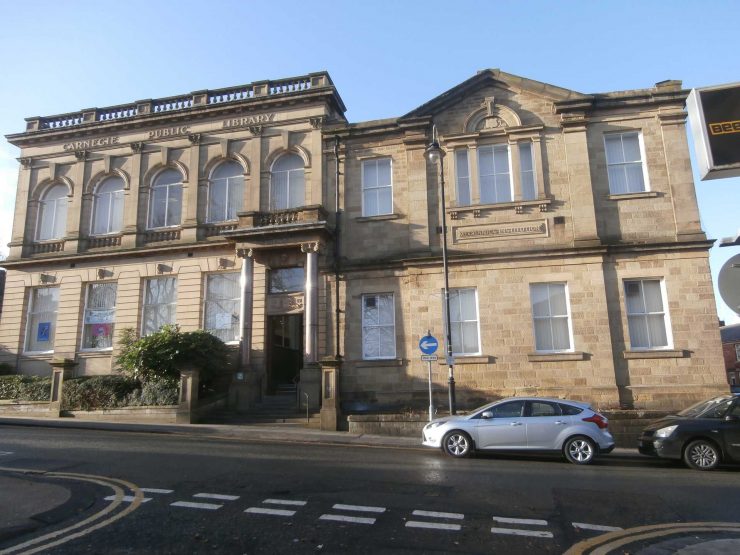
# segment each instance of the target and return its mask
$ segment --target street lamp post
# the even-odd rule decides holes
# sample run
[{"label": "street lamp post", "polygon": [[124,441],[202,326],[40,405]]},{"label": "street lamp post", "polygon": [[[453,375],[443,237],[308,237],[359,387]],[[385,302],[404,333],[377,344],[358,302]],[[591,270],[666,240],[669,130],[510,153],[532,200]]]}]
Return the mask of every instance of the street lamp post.
[{"label": "street lamp post", "polygon": [[443,159],[445,154],[440,147],[436,134],[436,126],[433,126],[432,141],[425,150],[425,154],[428,160],[434,164],[439,163],[439,171],[441,194],[442,220],[442,255],[444,279],[444,310],[446,354],[446,360],[448,367],[448,394],[450,414],[456,414],[454,367],[451,335],[450,312],[449,283],[449,275],[447,255],[447,226],[445,192],[444,167]]}]

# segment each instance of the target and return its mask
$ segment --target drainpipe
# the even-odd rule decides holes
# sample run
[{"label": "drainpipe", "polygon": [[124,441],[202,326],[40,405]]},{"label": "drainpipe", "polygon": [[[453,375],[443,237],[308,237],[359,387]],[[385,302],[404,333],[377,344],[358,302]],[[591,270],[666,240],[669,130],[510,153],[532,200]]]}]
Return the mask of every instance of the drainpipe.
[{"label": "drainpipe", "polygon": [[339,165],[339,137],[335,135],[334,140],[335,172],[335,230],[333,259],[335,280],[335,359],[339,360],[341,355],[340,344],[340,322],[341,312],[339,304],[340,299],[339,288],[340,262],[340,222],[339,199],[339,178],[340,174]]}]

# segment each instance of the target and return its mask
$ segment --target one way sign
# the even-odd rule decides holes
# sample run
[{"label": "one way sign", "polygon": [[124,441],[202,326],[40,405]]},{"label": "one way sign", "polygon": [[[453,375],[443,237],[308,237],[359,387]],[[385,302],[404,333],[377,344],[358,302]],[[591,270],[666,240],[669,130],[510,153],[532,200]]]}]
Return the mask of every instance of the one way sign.
[{"label": "one way sign", "polygon": [[429,335],[422,337],[419,343],[419,347],[422,353],[426,355],[430,355],[436,352],[438,348],[439,344],[437,339],[430,334]]}]

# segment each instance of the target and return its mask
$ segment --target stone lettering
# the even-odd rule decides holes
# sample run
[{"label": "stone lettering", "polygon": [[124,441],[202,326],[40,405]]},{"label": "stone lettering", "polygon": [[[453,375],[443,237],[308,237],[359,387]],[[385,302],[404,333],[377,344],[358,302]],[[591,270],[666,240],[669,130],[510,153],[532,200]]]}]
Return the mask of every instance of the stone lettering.
[{"label": "stone lettering", "polygon": [[119,144],[119,136],[112,136],[110,137],[104,137],[71,142],[63,144],[63,149],[66,151],[70,151],[89,150],[97,147],[110,146]]},{"label": "stone lettering", "polygon": [[243,127],[259,124],[267,123],[273,121],[275,116],[274,112],[269,114],[263,114],[252,116],[246,116],[224,120],[223,119],[222,126],[223,129]]},{"label": "stone lettering", "polygon": [[548,231],[546,221],[538,221],[536,222],[526,222],[519,224],[495,224],[480,226],[474,226],[456,227],[454,237],[456,242],[474,241],[479,240],[499,239],[518,236],[535,236],[548,237]]},{"label": "stone lettering", "polygon": [[178,136],[183,135],[188,133],[189,129],[189,125],[180,126],[165,128],[149,131],[148,138],[151,139],[164,138]]}]

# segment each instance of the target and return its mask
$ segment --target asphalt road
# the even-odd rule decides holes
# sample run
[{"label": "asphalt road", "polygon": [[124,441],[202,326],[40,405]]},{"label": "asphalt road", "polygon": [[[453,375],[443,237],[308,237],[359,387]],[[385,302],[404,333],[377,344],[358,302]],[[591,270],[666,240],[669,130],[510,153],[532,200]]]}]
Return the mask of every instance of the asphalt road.
[{"label": "asphalt road", "polygon": [[434,450],[309,444],[290,444],[139,433],[4,426],[0,427],[0,553],[175,553],[562,553],[576,543],[616,530],[663,523],[735,521],[740,513],[740,469],[731,467],[708,473],[693,472],[679,464],[645,459],[606,457],[585,468],[546,457],[484,456],[456,461]]}]

